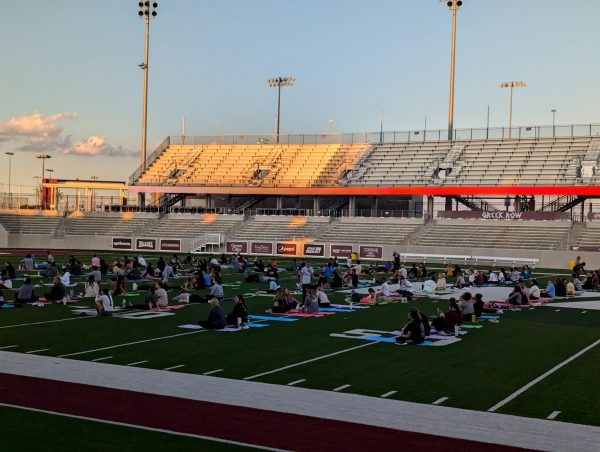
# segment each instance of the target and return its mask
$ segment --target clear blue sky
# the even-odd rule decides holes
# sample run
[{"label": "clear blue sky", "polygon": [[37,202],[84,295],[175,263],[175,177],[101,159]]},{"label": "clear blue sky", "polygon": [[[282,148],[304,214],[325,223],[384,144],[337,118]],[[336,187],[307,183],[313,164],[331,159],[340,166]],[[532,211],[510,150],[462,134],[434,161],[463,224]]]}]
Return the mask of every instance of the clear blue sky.
[{"label": "clear blue sky", "polygon": [[[276,91],[267,87],[266,78],[278,75],[296,76],[296,85],[283,92],[282,133],[322,132],[328,129],[328,118],[333,117],[336,131],[379,130],[379,111],[385,111],[385,130],[420,129],[427,115],[428,128],[446,128],[447,118],[451,14],[445,5],[435,0],[278,0],[159,0],[159,15],[151,24],[149,143],[151,149],[169,134],[179,134],[181,117],[186,116],[187,134],[219,133],[223,120],[226,133],[271,132],[274,124]],[[13,151],[13,182],[31,186],[33,177],[42,171],[33,154],[41,150],[54,156],[48,164],[59,178],[99,176],[104,179],[126,179],[138,165],[138,159],[127,155],[140,149],[142,72],[137,66],[143,59],[144,29],[135,0],[29,0],[3,2],[0,23],[3,62],[0,80],[0,180],[6,184],[6,151]],[[557,108],[557,124],[600,122],[599,2],[592,0],[465,0],[459,14],[458,31],[455,127],[484,127],[488,103],[491,107],[491,125],[506,125],[508,113],[508,92],[497,87],[501,80],[525,80],[529,86],[515,93],[514,124],[548,124],[552,121],[551,108]]]}]

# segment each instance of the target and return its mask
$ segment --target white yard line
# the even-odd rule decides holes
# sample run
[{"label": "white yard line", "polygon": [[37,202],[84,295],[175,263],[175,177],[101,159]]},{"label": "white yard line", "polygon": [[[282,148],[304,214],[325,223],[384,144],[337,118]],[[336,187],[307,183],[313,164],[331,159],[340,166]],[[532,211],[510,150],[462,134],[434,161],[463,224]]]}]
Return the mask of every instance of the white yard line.
[{"label": "white yard line", "polygon": [[379,342],[369,342],[369,343],[358,346],[353,347],[336,352],[314,358],[304,361],[286,366],[266,372],[243,378],[245,380],[250,380],[267,375],[268,375],[299,366],[338,355],[358,349],[374,345]]},{"label": "white yard line", "polygon": [[127,364],[125,365],[127,366],[134,366],[148,362],[148,360],[145,360],[141,361],[135,362]]},{"label": "white yard line", "polygon": [[386,398],[398,392],[399,391],[390,391],[386,393],[381,395],[380,397],[382,398]]},{"label": "white yard line", "polygon": [[294,386],[298,384],[302,383],[306,381],[306,379],[301,379],[290,382],[286,385],[289,386]]},{"label": "white yard line", "polygon": [[332,390],[335,392],[338,392],[348,388],[352,386],[349,384],[345,384],[343,385],[338,387]]},{"label": "white yard line", "polygon": [[11,346],[6,346],[0,347],[0,350],[4,350],[12,348],[18,347],[18,345],[9,345]]},{"label": "white yard line", "polygon": [[97,358],[90,361],[94,362],[97,362],[107,360],[113,358],[113,356],[106,356],[108,357]]},{"label": "white yard line", "polygon": [[125,423],[105,420],[101,419],[62,413],[8,404],[0,403],[0,406],[22,410],[47,414],[76,419],[96,422],[104,424],[120,426],[132,428],[138,430],[148,431],[168,434],[178,436],[194,438],[232,445],[277,452],[282,450],[252,444],[227,440],[215,437],[176,432],[168,430],[148,427]]},{"label": "white yard line", "polygon": [[10,325],[4,326],[0,326],[0,329],[13,328],[28,326],[45,324],[52,323],[70,321],[75,320],[79,320],[87,318],[94,318],[92,317],[74,317],[70,318],[45,321],[29,323],[21,324]]},{"label": "white yard line", "polygon": [[48,351],[49,349],[45,348],[47,349],[43,349],[28,351],[24,353],[28,354],[32,354],[40,352]]},{"label": "white yard line", "polygon": [[599,339],[570,357],[560,363],[551,369],[530,382],[501,401],[486,411],[493,412],[502,407],[535,385],[563,367],[576,359],[588,351],[600,344],[600,339]]},{"label": "white yard line", "polygon": [[179,337],[201,333],[210,330],[199,330],[195,331],[173,335],[143,340],[137,341],[111,346],[95,349],[79,352],[70,353],[70,354],[59,355],[58,358],[62,358],[81,355],[90,353],[112,349],[122,347],[150,342]]},{"label": "white yard line", "polygon": [[224,371],[224,369],[217,369],[215,370],[203,373],[203,375],[212,375],[216,373],[218,373]]},{"label": "white yard line", "polygon": [[172,366],[161,370],[165,371],[168,371],[180,368],[185,367],[185,365],[175,365],[177,366]]},{"label": "white yard line", "polygon": [[560,411],[554,411],[546,418],[549,420],[553,420],[562,412]]},{"label": "white yard line", "polygon": [[448,397],[443,397],[433,402],[433,405],[439,405],[443,403],[447,400],[448,400]]}]

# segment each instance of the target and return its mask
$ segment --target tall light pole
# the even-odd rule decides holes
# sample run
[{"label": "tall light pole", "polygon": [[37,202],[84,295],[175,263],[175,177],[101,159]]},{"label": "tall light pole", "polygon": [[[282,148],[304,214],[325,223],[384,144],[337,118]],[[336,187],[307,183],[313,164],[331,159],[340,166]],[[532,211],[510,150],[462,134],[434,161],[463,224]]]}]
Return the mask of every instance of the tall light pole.
[{"label": "tall light pole", "polygon": [[[139,1],[139,10],[138,14],[141,19],[145,19],[145,48],[144,61],[138,66],[144,70],[144,84],[143,107],[142,141],[141,158],[141,170],[140,175],[145,171],[146,167],[147,119],[148,86],[149,58],[149,31],[150,17],[155,18],[157,14],[156,8],[158,7],[158,3],[154,1],[153,2],[147,1]],[[144,204],[144,194],[140,192],[140,203]]]},{"label": "tall light pole", "polygon": [[275,87],[278,89],[277,104],[277,114],[276,123],[275,140],[275,144],[279,144],[280,124],[281,98],[281,87],[292,87],[296,79],[293,77],[275,77],[267,80],[268,87]]},{"label": "tall light pole", "polygon": [[12,200],[11,179],[11,173],[12,161],[12,157],[14,154],[14,152],[5,152],[5,154],[9,156],[8,175],[8,181],[9,201],[9,209],[11,208],[12,204]]},{"label": "tall light pole", "polygon": [[509,139],[512,138],[512,120],[513,98],[513,88],[525,87],[526,83],[522,81],[511,81],[509,82],[504,82],[500,83],[499,88],[509,88],[510,90],[509,118]]},{"label": "tall light pole", "polygon": [[448,0],[446,3],[452,14],[452,31],[451,54],[450,81],[449,109],[448,124],[448,140],[453,141],[454,103],[454,95],[455,73],[455,62],[456,40],[456,33],[457,13],[463,2],[460,0]]},{"label": "tall light pole", "polygon": [[48,172],[48,177],[46,178],[51,179],[52,177],[52,173],[55,171],[52,169],[46,169],[46,172]]},{"label": "tall light pole", "polygon": [[551,111],[553,115],[552,123],[553,131],[553,137],[555,137],[555,118],[557,110],[556,109],[552,109]]},{"label": "tall light pole", "polygon": [[42,166],[41,183],[40,188],[41,204],[41,208],[44,209],[43,192],[43,187],[45,168],[45,160],[51,158],[51,156],[47,154],[37,154],[36,157],[42,161]]},{"label": "tall light pole", "polygon": [[333,139],[334,124],[334,120],[333,118],[329,118],[328,123],[329,121],[329,142],[331,143]]},{"label": "tall light pole", "polygon": [[380,113],[380,143],[383,143],[383,129],[384,117],[384,113],[382,110]]}]

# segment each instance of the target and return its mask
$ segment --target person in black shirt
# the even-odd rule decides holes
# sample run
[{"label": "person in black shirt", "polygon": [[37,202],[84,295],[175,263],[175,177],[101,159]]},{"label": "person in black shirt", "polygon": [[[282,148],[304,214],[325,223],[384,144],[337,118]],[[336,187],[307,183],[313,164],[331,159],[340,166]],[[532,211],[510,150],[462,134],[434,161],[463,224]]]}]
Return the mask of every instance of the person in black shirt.
[{"label": "person in black shirt", "polygon": [[396,338],[396,342],[398,345],[411,344],[420,344],[424,342],[425,332],[424,325],[418,310],[416,308],[412,308],[409,313],[408,318],[409,321],[403,328],[400,336]]},{"label": "person in black shirt", "polygon": [[235,325],[244,329],[248,329],[248,310],[242,295],[237,295],[234,299],[235,303],[232,312],[226,316],[226,321],[228,325]]},{"label": "person in black shirt", "polygon": [[483,296],[480,292],[475,295],[475,301],[473,304],[474,312],[476,317],[478,318],[482,315],[484,307]]},{"label": "person in black shirt", "polygon": [[556,280],[555,287],[555,293],[556,297],[566,297],[566,287],[565,280],[560,278]]},{"label": "person in black shirt", "polygon": [[332,281],[330,285],[331,288],[338,288],[342,287],[343,282],[337,270],[334,270],[332,277]]}]

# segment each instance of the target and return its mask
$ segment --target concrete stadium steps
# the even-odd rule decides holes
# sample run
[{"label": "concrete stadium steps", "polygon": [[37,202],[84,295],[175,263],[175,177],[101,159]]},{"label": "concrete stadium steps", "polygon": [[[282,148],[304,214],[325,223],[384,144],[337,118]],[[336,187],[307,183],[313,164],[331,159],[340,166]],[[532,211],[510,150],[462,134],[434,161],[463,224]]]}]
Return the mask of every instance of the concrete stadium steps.
[{"label": "concrete stadium steps", "polygon": [[142,218],[136,217],[128,218],[109,216],[80,216],[66,219],[65,230],[64,235],[94,235],[131,236],[137,230],[143,227],[153,220],[150,218]]},{"label": "concrete stadium steps", "polygon": [[235,231],[232,240],[262,240],[267,241],[305,239],[316,241],[317,237],[322,230],[328,226],[328,218],[320,217],[315,218],[294,216],[258,216],[245,222],[240,228]]},{"label": "concrete stadium steps", "polygon": [[153,222],[146,228],[137,231],[138,237],[191,238],[196,238],[208,233],[214,233],[225,234],[233,228],[235,228],[243,222],[243,216],[239,215],[214,215],[210,214],[198,215],[175,215],[164,216]]},{"label": "concrete stadium steps", "polygon": [[53,234],[61,222],[62,218],[57,216],[27,215],[0,215],[0,223],[8,233],[15,234]]},{"label": "concrete stadium steps", "polygon": [[515,221],[474,220],[466,221],[439,220],[413,242],[413,245],[446,247],[487,248],[501,248],[543,250],[558,249],[567,239],[571,226],[571,222]]},{"label": "concrete stadium steps", "polygon": [[588,222],[587,227],[579,229],[575,234],[569,241],[569,245],[573,246],[586,247],[600,247],[600,227],[594,227]]},{"label": "concrete stadium steps", "polygon": [[388,218],[343,218],[340,220],[332,223],[330,227],[317,237],[318,241],[327,242],[355,244],[382,244],[399,245],[405,242],[408,237],[424,225],[422,220],[415,220]]}]

